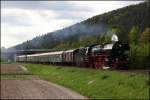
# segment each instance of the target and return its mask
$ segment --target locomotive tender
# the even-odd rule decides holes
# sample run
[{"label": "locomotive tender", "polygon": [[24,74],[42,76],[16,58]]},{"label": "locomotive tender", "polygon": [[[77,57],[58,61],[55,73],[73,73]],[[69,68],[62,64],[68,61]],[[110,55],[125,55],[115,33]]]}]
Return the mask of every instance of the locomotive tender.
[{"label": "locomotive tender", "polygon": [[66,65],[70,65],[83,67],[100,69],[107,68],[126,68],[126,66],[128,63],[128,58],[126,52],[127,51],[129,50],[129,44],[127,43],[123,43],[119,41],[113,41],[112,43],[102,44],[96,44],[80,48],[71,50],[63,51],[52,52],[36,54],[26,55],[16,56],[16,61],[18,62],[22,62],[39,63],[55,64]]}]

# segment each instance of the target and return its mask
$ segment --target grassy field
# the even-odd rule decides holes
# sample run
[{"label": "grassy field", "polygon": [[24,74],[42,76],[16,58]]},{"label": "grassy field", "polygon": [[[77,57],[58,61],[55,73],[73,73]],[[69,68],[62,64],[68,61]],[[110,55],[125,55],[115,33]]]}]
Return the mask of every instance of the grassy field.
[{"label": "grassy field", "polygon": [[71,67],[53,66],[49,65],[31,64],[23,64],[31,73],[37,75],[42,79],[56,83],[72,89],[78,92],[83,95],[93,99],[149,99],[149,75],[123,73],[122,72],[112,71],[108,71],[91,69],[79,68]]}]

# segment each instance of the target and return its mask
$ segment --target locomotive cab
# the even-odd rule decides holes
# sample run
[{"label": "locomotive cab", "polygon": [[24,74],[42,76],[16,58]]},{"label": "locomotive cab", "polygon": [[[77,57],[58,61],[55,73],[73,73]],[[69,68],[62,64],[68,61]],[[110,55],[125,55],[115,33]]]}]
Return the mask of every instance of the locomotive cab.
[{"label": "locomotive cab", "polygon": [[76,49],[76,52],[74,54],[74,62],[76,66],[84,66],[84,59],[86,55],[86,51],[87,51],[85,47],[80,47],[82,48]]}]

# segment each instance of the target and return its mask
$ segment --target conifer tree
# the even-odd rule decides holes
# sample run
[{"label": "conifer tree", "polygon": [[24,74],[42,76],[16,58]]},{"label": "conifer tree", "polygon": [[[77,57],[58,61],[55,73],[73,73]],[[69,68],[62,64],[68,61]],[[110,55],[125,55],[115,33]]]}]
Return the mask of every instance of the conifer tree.
[{"label": "conifer tree", "polygon": [[143,44],[148,44],[150,39],[150,28],[149,27],[145,29],[144,32],[141,33],[140,39],[140,43]]},{"label": "conifer tree", "polygon": [[138,27],[137,26],[133,26],[128,35],[129,41],[130,43],[137,44],[137,39],[138,41],[137,37],[138,31]]}]

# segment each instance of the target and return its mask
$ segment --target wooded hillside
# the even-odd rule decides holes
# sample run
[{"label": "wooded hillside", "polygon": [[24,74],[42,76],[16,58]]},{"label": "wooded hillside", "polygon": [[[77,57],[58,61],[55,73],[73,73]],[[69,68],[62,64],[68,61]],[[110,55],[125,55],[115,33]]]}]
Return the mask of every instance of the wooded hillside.
[{"label": "wooded hillside", "polygon": [[[142,4],[128,6],[123,8],[119,9],[100,15],[95,16],[84,21],[80,23],[78,23],[74,25],[61,30],[58,30],[54,32],[48,33],[42,36],[38,36],[31,40],[29,40],[13,47],[13,48],[18,49],[48,49],[55,48],[59,49],[66,48],[66,49],[70,48],[74,48],[86,45],[88,44],[106,42],[108,39],[109,38],[105,35],[112,35],[110,34],[115,33],[119,36],[119,40],[123,41],[132,42],[130,38],[133,38],[133,35],[136,35],[136,43],[140,43],[138,42],[145,40],[141,38],[140,39],[142,32],[148,30],[149,26],[149,12],[148,3],[140,3]],[[134,33],[135,31],[135,34],[128,34],[130,33]],[[99,39],[102,37],[103,37],[103,39]]]}]

